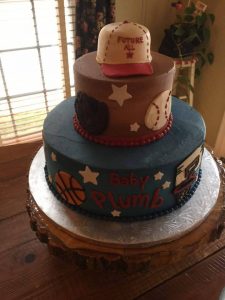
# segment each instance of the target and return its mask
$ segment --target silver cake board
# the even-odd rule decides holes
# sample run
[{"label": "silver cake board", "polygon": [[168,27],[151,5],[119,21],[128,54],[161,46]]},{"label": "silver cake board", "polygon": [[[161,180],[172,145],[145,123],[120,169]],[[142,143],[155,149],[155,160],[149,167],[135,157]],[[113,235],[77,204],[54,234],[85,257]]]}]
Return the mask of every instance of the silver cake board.
[{"label": "silver cake board", "polygon": [[114,248],[126,247],[127,248],[142,248],[154,246],[173,241],[184,236],[192,231],[196,228],[205,220],[216,205],[220,189],[220,177],[216,162],[208,150],[205,149],[202,162],[202,179],[193,197],[182,207],[171,213],[152,220],[132,222],[128,223],[123,222],[99,220],[79,213],[72,210],[56,199],[50,190],[46,182],[44,169],[45,161],[43,146],[35,156],[32,162],[29,173],[29,189],[35,203],[40,210],[47,219],[52,222],[65,232],[72,238],[87,241],[96,245],[113,245]]}]

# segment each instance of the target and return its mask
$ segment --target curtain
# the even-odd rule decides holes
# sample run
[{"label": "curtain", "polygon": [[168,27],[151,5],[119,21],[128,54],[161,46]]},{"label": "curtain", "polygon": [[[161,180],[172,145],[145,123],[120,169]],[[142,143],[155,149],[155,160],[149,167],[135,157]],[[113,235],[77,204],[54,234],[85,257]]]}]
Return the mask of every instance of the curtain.
[{"label": "curtain", "polygon": [[76,38],[76,59],[86,53],[94,51],[97,49],[97,44],[98,36],[99,32],[104,25],[111,23],[115,21],[115,0],[76,0],[76,26],[75,30]]}]

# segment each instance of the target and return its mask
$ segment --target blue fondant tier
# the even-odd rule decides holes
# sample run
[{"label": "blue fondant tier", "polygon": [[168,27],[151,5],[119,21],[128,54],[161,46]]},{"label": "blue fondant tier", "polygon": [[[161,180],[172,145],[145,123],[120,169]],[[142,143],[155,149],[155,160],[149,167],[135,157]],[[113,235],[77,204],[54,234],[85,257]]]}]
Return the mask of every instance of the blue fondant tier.
[{"label": "blue fondant tier", "polygon": [[71,207],[94,216],[118,220],[125,220],[144,219],[159,216],[181,206],[191,197],[200,179],[199,173],[205,135],[205,124],[199,113],[182,101],[174,98],[172,104],[173,124],[171,129],[164,138],[148,145],[133,147],[109,147],[91,142],[82,137],[73,128],[74,104],[75,98],[70,98],[60,104],[48,114],[44,124],[43,137],[45,146],[46,168],[47,180],[52,190],[56,196]]}]

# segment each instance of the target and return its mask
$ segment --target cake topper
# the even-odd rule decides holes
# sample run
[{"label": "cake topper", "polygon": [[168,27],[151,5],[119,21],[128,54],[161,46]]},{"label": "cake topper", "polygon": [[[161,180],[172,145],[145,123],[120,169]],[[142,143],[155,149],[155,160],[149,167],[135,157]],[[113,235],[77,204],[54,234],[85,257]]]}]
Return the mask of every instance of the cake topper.
[{"label": "cake topper", "polygon": [[151,38],[149,31],[146,27],[133,22],[124,21],[124,22],[111,23],[103,27],[99,33],[97,55],[96,60],[101,66],[102,72],[109,77],[124,77],[136,75],[150,75],[154,72],[151,64],[152,58],[150,50]]}]

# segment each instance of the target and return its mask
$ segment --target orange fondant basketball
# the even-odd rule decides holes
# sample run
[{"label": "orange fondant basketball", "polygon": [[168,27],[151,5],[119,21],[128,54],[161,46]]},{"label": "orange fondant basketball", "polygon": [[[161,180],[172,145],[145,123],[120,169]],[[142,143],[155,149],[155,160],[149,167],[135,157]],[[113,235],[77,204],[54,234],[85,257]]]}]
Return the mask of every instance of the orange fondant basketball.
[{"label": "orange fondant basketball", "polygon": [[77,180],[69,174],[65,172],[61,171],[56,174],[55,178],[55,182],[56,186],[58,192],[65,201],[71,204],[80,205],[85,201],[85,192],[83,188]]}]

